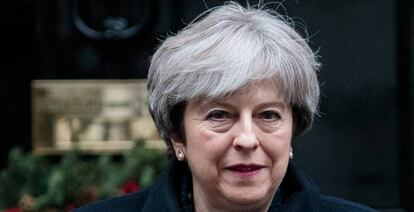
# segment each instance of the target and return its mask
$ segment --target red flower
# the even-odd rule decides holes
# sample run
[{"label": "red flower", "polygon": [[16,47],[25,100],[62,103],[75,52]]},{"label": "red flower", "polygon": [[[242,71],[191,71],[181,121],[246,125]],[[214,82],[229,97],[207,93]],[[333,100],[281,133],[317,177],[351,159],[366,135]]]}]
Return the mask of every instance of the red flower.
[{"label": "red flower", "polygon": [[14,207],[16,208],[9,208],[4,211],[5,212],[20,212],[20,208],[18,207]]},{"label": "red flower", "polygon": [[122,192],[123,193],[125,194],[135,192],[139,190],[139,185],[136,180],[132,179],[123,184],[121,188]]},{"label": "red flower", "polygon": [[74,210],[75,208],[76,210],[76,206],[73,204],[71,204],[67,206],[65,211],[69,212]]}]

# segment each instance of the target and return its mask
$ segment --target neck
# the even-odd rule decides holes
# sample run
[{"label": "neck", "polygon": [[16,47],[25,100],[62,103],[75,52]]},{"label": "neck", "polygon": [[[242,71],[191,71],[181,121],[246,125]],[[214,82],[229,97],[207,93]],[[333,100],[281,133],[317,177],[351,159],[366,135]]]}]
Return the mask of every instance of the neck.
[{"label": "neck", "polygon": [[193,185],[194,208],[196,212],[208,212],[212,211],[219,212],[236,212],[251,211],[264,212],[268,211],[272,201],[273,197],[269,200],[261,201],[254,204],[247,204],[245,205],[232,202],[223,197],[221,198],[217,198],[218,193],[214,198],[209,197],[212,195],[205,194],[202,189],[195,184]]}]

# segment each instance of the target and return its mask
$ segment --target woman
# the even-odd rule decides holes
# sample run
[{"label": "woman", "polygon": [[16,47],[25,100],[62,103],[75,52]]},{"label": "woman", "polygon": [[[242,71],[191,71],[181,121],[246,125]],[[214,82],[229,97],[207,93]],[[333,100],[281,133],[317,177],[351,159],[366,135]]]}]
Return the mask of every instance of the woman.
[{"label": "woman", "polygon": [[154,186],[138,193],[104,201],[84,207],[79,211],[374,211],[367,207],[347,201],[321,195],[310,179],[299,171],[288,161],[293,157],[292,140],[309,129],[317,110],[319,95],[319,87],[316,74],[319,66],[315,55],[301,36],[293,29],[285,18],[267,11],[250,8],[246,9],[235,3],[229,3],[223,6],[211,10],[209,14],[200,20],[191,24],[176,35],[167,39],[158,49],[152,59],[148,77],[149,109],[162,137],[166,141],[172,157],[169,166]]}]

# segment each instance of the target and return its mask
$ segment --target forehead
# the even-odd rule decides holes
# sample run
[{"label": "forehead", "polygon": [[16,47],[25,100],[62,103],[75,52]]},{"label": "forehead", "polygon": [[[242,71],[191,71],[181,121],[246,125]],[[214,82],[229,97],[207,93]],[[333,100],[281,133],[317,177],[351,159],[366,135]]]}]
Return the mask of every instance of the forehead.
[{"label": "forehead", "polygon": [[228,94],[229,96],[240,95],[252,95],[257,94],[263,92],[265,92],[269,94],[273,94],[275,96],[280,97],[280,93],[274,81],[269,79],[264,79],[266,80],[261,80],[253,81],[246,85]]},{"label": "forehead", "polygon": [[247,103],[277,102],[284,104],[287,104],[282,96],[278,90],[277,86],[270,80],[261,80],[259,81],[255,81],[241,88],[221,96],[215,97],[201,97],[193,101],[190,101],[190,104],[200,105],[215,104],[225,104],[236,105],[240,103],[246,104]]}]

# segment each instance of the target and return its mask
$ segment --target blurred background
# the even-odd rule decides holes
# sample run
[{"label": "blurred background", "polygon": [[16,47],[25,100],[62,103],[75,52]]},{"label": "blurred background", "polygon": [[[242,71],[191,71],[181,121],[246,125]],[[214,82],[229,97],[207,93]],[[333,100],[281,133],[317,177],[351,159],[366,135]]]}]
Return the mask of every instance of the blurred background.
[{"label": "blurred background", "polygon": [[[305,136],[298,139],[294,144],[295,160],[319,185],[323,193],[359,202],[384,211],[414,211],[414,66],[414,16],[414,2],[409,0],[377,0],[373,1],[310,0],[305,1],[285,0],[282,7],[270,3],[269,8],[277,8],[280,13],[287,14],[306,27],[312,48],[319,51],[323,66],[319,75],[322,91],[321,108],[322,115],[316,121],[312,130]],[[162,39],[182,28],[207,8],[221,5],[224,1],[212,0],[101,0],[0,0],[0,40],[1,58],[0,95],[1,99],[0,110],[4,121],[1,127],[0,168],[8,169],[9,152],[16,146],[22,149],[21,155],[28,154],[32,151],[32,129],[31,84],[32,80],[81,79],[145,79],[150,57]],[[258,2],[251,0],[251,4]]]}]

